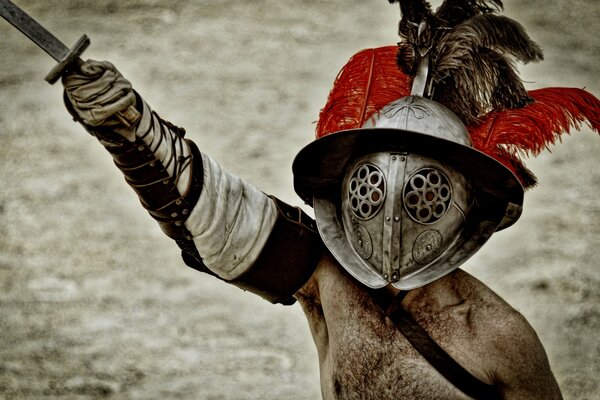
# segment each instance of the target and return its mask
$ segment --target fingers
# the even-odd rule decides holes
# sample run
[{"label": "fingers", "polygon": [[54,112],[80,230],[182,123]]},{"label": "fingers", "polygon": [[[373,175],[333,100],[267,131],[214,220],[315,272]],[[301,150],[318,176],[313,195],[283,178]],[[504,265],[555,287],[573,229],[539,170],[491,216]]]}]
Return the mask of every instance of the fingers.
[{"label": "fingers", "polygon": [[87,61],[81,65],[81,71],[70,74],[63,77],[63,84],[68,93],[75,101],[83,103],[92,101],[96,98],[100,98],[106,93],[115,92],[119,90],[131,90],[131,84],[116,69],[113,65],[107,62],[97,62]]},{"label": "fingers", "polygon": [[104,75],[101,79],[83,82],[66,88],[69,98],[76,103],[76,106],[83,108],[89,108],[95,105],[103,105],[115,100],[120,97],[125,93],[131,91],[131,86],[128,81]]},{"label": "fingers", "polygon": [[93,126],[105,125],[110,126],[117,124],[117,120],[113,117],[116,113],[125,109],[130,106],[135,104],[135,96],[129,83],[110,62],[89,60],[80,64],[79,70],[63,77],[63,84],[67,95],[75,110],[84,123]]},{"label": "fingers", "polygon": [[113,72],[118,72],[112,63],[105,61],[87,60],[80,65],[80,72],[84,75],[92,77],[96,76],[102,73],[106,70],[115,71]]},{"label": "fingers", "polygon": [[87,60],[87,61],[79,63],[77,67],[70,71],[62,77],[62,81],[65,88],[69,87],[78,86],[86,82],[91,81],[102,75],[107,71],[112,71],[117,74],[116,68],[111,63],[104,61]]},{"label": "fingers", "polygon": [[[89,109],[89,125],[108,125],[105,123],[120,111],[124,110],[135,104],[136,100],[135,96],[133,92],[129,92],[128,94],[102,106],[93,107]],[[113,120],[112,123],[117,124],[117,120]]]}]

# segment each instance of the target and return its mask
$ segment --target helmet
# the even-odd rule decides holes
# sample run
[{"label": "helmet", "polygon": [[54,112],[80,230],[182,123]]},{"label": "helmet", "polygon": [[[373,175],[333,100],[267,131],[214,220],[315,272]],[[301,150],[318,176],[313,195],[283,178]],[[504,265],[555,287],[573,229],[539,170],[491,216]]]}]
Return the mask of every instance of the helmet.
[{"label": "helmet", "polygon": [[325,244],[332,254],[349,273],[368,287],[379,288],[390,284],[399,289],[406,290],[422,286],[439,278],[457,268],[478,250],[494,232],[511,225],[520,217],[524,189],[512,172],[498,161],[473,148],[467,129],[458,117],[441,104],[419,96],[406,96],[390,103],[374,114],[359,128],[333,132],[313,141],[298,153],[293,165],[295,191],[308,203],[313,205],[318,229]]}]

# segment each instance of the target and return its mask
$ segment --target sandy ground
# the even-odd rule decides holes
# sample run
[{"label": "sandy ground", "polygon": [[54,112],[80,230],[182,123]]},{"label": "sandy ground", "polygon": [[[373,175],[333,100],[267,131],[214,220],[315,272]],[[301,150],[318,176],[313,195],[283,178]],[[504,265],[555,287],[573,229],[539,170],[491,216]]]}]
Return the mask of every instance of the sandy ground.
[{"label": "sandy ground", "polygon": [[[103,149],[77,125],[72,122],[62,106],[60,85],[51,86],[42,81],[53,62],[5,22],[0,22],[0,399],[319,399],[318,364],[306,322],[299,307],[274,306],[185,267],[179,257],[177,249],[144,212]],[[70,45],[84,32],[93,40],[85,57],[112,60],[162,116],[186,128],[198,145],[230,170],[289,202],[300,204],[292,189],[291,163],[296,152],[313,138],[314,123],[338,69],[359,49],[395,43],[398,10],[384,1],[227,1],[89,0],[16,1]],[[465,268],[485,282],[528,318],[541,338],[566,399],[600,399],[600,307],[600,271],[596,262],[600,233],[599,171],[594,162],[600,152],[600,139],[586,127],[528,164],[539,176],[540,186],[526,194],[525,212],[516,226],[495,236]],[[545,50],[546,62],[521,69],[530,88],[549,86],[584,86],[599,95],[600,5],[593,0],[506,1],[506,14],[520,20]]]}]

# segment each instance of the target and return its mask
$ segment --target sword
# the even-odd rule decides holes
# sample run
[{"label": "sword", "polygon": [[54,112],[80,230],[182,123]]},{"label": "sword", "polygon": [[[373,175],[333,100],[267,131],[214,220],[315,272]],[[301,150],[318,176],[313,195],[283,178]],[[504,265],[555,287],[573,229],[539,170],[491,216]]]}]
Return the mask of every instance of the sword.
[{"label": "sword", "polygon": [[[46,76],[45,80],[53,84],[66,72],[77,68],[79,64],[83,62],[80,57],[81,55],[90,44],[90,40],[86,34],[83,34],[73,47],[70,49],[46,29],[21,9],[9,0],[0,0],[0,15],[35,43],[43,50],[54,59],[57,63]],[[117,117],[125,126],[130,127],[140,119],[140,115],[133,105],[127,109],[117,113]]]}]

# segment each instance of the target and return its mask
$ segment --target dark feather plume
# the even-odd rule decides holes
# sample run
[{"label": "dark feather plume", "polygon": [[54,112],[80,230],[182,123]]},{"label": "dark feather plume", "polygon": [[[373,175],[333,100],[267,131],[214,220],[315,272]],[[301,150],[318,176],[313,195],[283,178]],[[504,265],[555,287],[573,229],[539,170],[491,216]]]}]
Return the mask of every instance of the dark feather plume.
[{"label": "dark feather plume", "polygon": [[401,37],[408,39],[412,37],[412,28],[424,19],[432,18],[431,7],[427,1],[421,0],[404,1],[394,0],[388,0],[392,4],[397,2],[399,3],[402,17],[399,26],[398,32]]},{"label": "dark feather plume", "polygon": [[411,1],[399,0],[389,0],[390,3],[399,3],[402,17],[399,23],[398,31],[401,41],[398,45],[397,62],[403,72],[413,76],[416,72],[423,54],[429,51],[435,39],[432,35],[437,34],[438,31],[427,29],[419,35],[419,25],[424,22],[426,26],[439,26],[440,24],[432,13],[430,4],[424,0],[415,0]]},{"label": "dark feather plume", "polygon": [[435,15],[443,22],[446,27],[453,27],[470,18],[476,15],[491,13],[503,10],[503,3],[499,0],[446,0],[436,11]]},{"label": "dark feather plume", "polygon": [[531,101],[516,70],[515,61],[527,62],[538,61],[543,58],[541,48],[526,35],[522,26],[512,19],[492,14],[481,14],[468,19],[441,37],[436,45],[432,60],[432,72],[430,76],[434,90],[433,99],[446,105],[467,124],[476,123],[481,116],[494,109],[522,107]]},{"label": "dark feather plume", "polygon": [[[397,61],[403,72],[414,76],[423,55],[423,36],[429,39],[430,73],[430,97],[452,109],[466,125],[475,123],[488,112],[505,108],[521,107],[531,102],[516,69],[515,61],[526,63],[540,61],[543,57],[541,48],[527,36],[524,28],[517,21],[495,14],[504,7],[500,0],[445,0],[435,13],[430,12],[429,4],[423,1],[399,0],[401,11],[409,11],[413,13],[413,17],[402,15],[402,20],[419,17],[426,22],[427,32],[416,36],[414,23],[406,25],[407,33],[400,32],[401,40],[398,48]],[[421,4],[417,8],[414,3]]]}]

